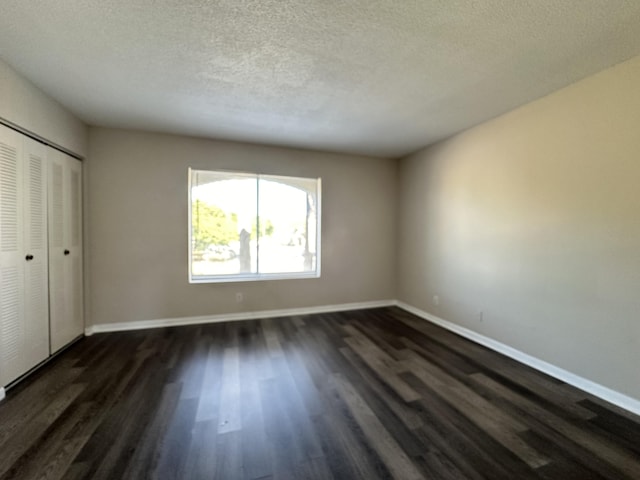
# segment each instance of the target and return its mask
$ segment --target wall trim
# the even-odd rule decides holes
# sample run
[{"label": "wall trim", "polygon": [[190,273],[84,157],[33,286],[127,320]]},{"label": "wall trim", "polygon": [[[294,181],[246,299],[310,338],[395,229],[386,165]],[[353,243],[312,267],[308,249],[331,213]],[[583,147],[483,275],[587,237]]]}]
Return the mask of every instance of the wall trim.
[{"label": "wall trim", "polygon": [[5,393],[5,389],[4,387],[0,387],[0,401],[1,401],[5,398],[6,394]]},{"label": "wall trim", "polygon": [[94,325],[85,328],[85,335],[90,336],[96,333],[114,332],[166,327],[224,322],[290,316],[354,310],[394,306],[398,303],[394,300],[380,300],[363,302],[296,308],[271,310],[231,313],[212,315],[159,319]]},{"label": "wall trim", "polygon": [[401,301],[397,301],[397,306],[402,309],[419,317],[502,354],[589,393],[640,416],[640,400],[631,397],[575,374],[535,357],[469,329],[448,321]]}]

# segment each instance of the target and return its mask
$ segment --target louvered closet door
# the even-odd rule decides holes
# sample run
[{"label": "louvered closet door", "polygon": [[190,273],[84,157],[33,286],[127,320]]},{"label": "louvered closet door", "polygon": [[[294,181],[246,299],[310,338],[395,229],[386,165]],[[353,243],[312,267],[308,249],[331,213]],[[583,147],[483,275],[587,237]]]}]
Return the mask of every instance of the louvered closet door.
[{"label": "louvered closet door", "polygon": [[16,132],[0,125],[0,386],[4,386],[24,373],[25,364],[22,351],[25,337],[24,310],[24,259],[22,246],[23,238],[23,223],[22,219],[23,205],[23,172],[21,158],[22,136]]},{"label": "louvered closet door", "polygon": [[60,152],[50,150],[49,175],[49,275],[51,352],[55,352],[82,334],[84,330],[82,299],[82,214],[81,205],[82,191],[80,162]]},{"label": "louvered closet door", "polygon": [[49,337],[48,265],[47,224],[47,147],[40,143],[24,136],[23,145],[24,177],[24,246],[25,258],[30,258],[25,263],[25,277],[24,281],[25,295],[25,336],[24,355],[27,367],[31,368],[47,358],[50,352]]}]

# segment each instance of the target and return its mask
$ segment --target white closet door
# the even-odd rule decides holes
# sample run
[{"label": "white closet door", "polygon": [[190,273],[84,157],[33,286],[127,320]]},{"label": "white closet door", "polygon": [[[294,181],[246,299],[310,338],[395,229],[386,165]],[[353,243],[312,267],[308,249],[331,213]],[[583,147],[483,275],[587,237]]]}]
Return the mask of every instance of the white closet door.
[{"label": "white closet door", "polygon": [[47,198],[46,194],[47,184],[47,148],[42,144],[24,136],[23,150],[24,170],[24,236],[25,268],[25,336],[24,355],[27,368],[31,368],[46,359],[49,355],[49,319],[48,274],[47,217]]},{"label": "white closet door", "polygon": [[49,162],[48,214],[49,222],[49,276],[51,351],[53,353],[63,346],[68,335],[67,318],[68,318],[65,294],[65,257],[63,253],[65,249],[65,244],[64,173],[64,158],[56,151],[48,150]]},{"label": "white closet door", "polygon": [[74,339],[84,334],[83,289],[83,258],[82,235],[82,165],[80,161],[71,157],[67,157],[67,166],[69,173],[69,223],[68,227],[69,235],[67,262],[68,263],[69,287],[68,296],[71,314],[69,327]]},{"label": "white closet door", "polygon": [[82,302],[82,216],[81,205],[82,191],[80,162],[58,151],[49,150],[49,276],[51,351],[55,352],[82,334],[84,330]]},{"label": "white closet door", "polygon": [[23,172],[21,159],[22,136],[12,130],[0,125],[0,385],[6,385],[24,373],[25,364],[22,351],[25,337],[24,285],[25,258],[23,254]]}]

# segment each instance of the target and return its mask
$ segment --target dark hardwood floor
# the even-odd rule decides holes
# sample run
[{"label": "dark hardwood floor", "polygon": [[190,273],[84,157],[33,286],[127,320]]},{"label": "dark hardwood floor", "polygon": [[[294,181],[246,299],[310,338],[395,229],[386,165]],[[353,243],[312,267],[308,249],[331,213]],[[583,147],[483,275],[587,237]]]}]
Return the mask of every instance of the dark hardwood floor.
[{"label": "dark hardwood floor", "polygon": [[397,308],[380,309],[97,335],[82,340],[9,392],[0,406],[0,479],[207,479],[518,479],[640,479],[640,418],[446,331]]}]

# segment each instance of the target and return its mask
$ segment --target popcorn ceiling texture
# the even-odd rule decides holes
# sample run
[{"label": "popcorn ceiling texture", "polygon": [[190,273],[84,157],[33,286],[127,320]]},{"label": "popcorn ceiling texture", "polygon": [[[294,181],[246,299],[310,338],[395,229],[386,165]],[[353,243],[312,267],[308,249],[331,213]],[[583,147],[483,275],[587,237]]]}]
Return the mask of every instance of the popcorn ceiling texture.
[{"label": "popcorn ceiling texture", "polygon": [[640,53],[640,2],[636,0],[490,0],[354,1],[245,0],[199,1],[117,0],[85,1],[3,0],[0,18],[0,57],[91,125],[139,129],[379,156],[400,156],[546,94]]}]

